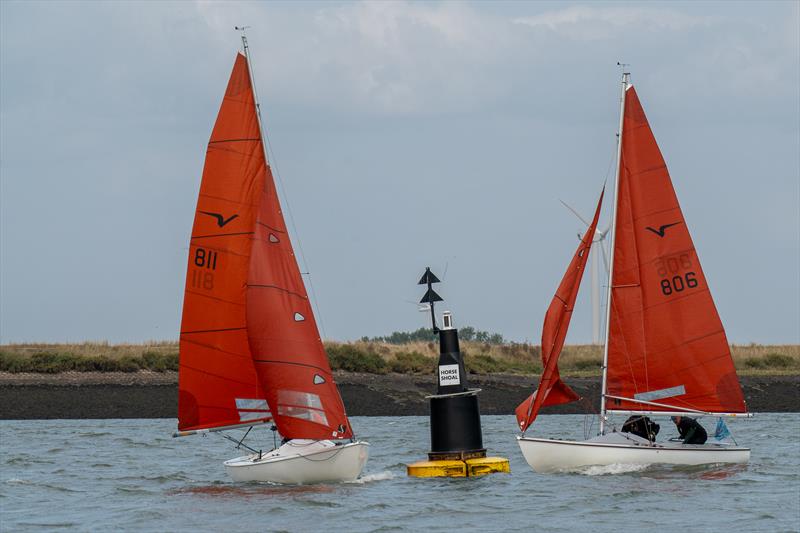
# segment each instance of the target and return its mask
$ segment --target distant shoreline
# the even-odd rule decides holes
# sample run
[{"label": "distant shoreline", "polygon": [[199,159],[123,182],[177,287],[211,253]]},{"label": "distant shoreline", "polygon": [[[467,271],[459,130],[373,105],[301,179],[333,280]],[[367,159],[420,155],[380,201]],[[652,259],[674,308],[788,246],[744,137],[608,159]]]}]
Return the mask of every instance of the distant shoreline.
[{"label": "distant shoreline", "polygon": [[[0,419],[91,419],[114,418],[177,418],[177,372],[71,372],[59,374],[0,373]],[[354,416],[393,416],[428,415],[428,406],[425,396],[434,392],[435,384],[433,375],[371,374],[336,372],[336,379],[349,415]],[[800,375],[764,375],[760,376],[741,376],[740,381],[750,412],[800,412]],[[469,376],[469,386],[482,389],[479,398],[482,415],[512,414],[517,404],[531,393],[539,377],[499,374]],[[598,377],[564,378],[584,399],[578,402],[546,409],[544,413],[575,414],[595,412],[599,396],[600,381]]]}]

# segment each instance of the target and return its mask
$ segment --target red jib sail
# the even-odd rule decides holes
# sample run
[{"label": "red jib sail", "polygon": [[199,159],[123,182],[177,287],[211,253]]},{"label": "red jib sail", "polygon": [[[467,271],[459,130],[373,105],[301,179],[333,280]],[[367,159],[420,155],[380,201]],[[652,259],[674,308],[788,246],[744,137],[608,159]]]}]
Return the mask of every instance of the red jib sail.
[{"label": "red jib sail", "polygon": [[557,362],[565,340],[577,296],[596,230],[603,199],[604,191],[600,197],[592,222],[581,241],[553,298],[545,316],[542,333],[541,353],[543,370],[537,390],[518,406],[515,411],[518,423],[523,432],[532,424],[542,406],[557,405],[578,400],[580,397],[560,379]]},{"label": "red jib sail", "polygon": [[181,334],[179,388],[179,426],[181,430],[227,426],[273,419],[285,438],[346,438],[352,435],[315,323],[283,219],[272,175],[263,147],[247,59],[238,54],[209,144],[191,240]]},{"label": "red jib sail", "polygon": [[713,412],[746,412],[745,405],[724,331],[663,159],[635,90],[631,87],[627,90],[624,108],[617,213],[614,240],[614,257],[608,349],[607,394],[618,398],[606,398],[606,408],[610,410],[641,410],[668,411],[686,409]]}]

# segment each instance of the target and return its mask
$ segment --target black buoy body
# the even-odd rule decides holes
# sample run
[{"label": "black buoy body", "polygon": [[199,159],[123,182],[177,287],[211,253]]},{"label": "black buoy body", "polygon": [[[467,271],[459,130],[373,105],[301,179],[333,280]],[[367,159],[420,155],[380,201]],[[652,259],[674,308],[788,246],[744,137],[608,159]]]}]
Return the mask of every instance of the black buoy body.
[{"label": "black buoy body", "polygon": [[474,477],[499,472],[510,473],[509,461],[501,457],[486,457],[486,450],[483,446],[477,393],[481,390],[468,388],[464,362],[459,346],[457,329],[453,327],[451,313],[445,312],[443,316],[443,329],[437,328],[434,304],[444,300],[432,289],[432,284],[441,282],[427,267],[418,284],[427,286],[427,291],[420,301],[424,306],[421,311],[430,311],[433,332],[440,335],[440,355],[437,367],[437,393],[428,397],[430,405],[431,446],[427,460],[407,465],[408,476],[418,477]]},{"label": "black buoy body", "polygon": [[457,329],[453,327],[451,313],[445,312],[443,319],[443,328],[438,330],[440,338],[440,355],[437,367],[438,386],[436,395],[429,396],[430,406],[431,450],[428,455],[430,460],[455,459],[463,459],[486,456],[486,451],[483,445],[478,399],[479,389],[469,389],[463,359],[459,346]]}]

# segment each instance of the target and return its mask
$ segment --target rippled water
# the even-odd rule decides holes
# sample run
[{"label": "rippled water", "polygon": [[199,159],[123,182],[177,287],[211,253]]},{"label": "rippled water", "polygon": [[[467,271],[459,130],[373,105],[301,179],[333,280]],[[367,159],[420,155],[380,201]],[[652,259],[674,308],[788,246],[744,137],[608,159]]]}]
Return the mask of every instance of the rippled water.
[{"label": "rippled water", "polygon": [[[514,438],[515,423],[511,416],[483,416],[484,443],[493,455],[509,457],[513,474],[466,479],[418,479],[405,477],[405,463],[424,459],[429,440],[427,417],[353,417],[353,426],[373,447],[362,481],[350,484],[290,487],[261,484],[234,484],[227,479],[221,462],[238,454],[230,443],[216,435],[171,439],[175,420],[104,420],[0,421],[0,528],[4,531],[62,527],[82,530],[117,529],[174,531],[189,530],[271,531],[275,530],[420,531],[484,530],[599,531],[799,531],[800,523],[800,414],[763,414],[749,420],[733,420],[728,423],[738,442],[754,448],[749,466],[715,467],[590,468],[578,474],[534,474],[523,460]],[[582,438],[584,419],[582,415],[540,416],[531,435]],[[268,430],[256,434],[266,448],[272,440]]]}]

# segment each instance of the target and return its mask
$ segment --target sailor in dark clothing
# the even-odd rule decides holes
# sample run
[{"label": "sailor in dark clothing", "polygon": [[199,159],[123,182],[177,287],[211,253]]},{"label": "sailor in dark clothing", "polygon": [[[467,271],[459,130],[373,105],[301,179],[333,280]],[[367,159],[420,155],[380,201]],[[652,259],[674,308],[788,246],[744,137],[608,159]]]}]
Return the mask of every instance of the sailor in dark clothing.
[{"label": "sailor in dark clothing", "polygon": [[673,416],[672,419],[675,424],[682,439],[684,444],[704,444],[707,439],[707,432],[695,419],[684,416]]},{"label": "sailor in dark clothing", "polygon": [[621,431],[633,434],[646,439],[652,442],[655,440],[660,428],[660,426],[648,417],[640,415],[636,415],[628,418],[621,428]]}]

